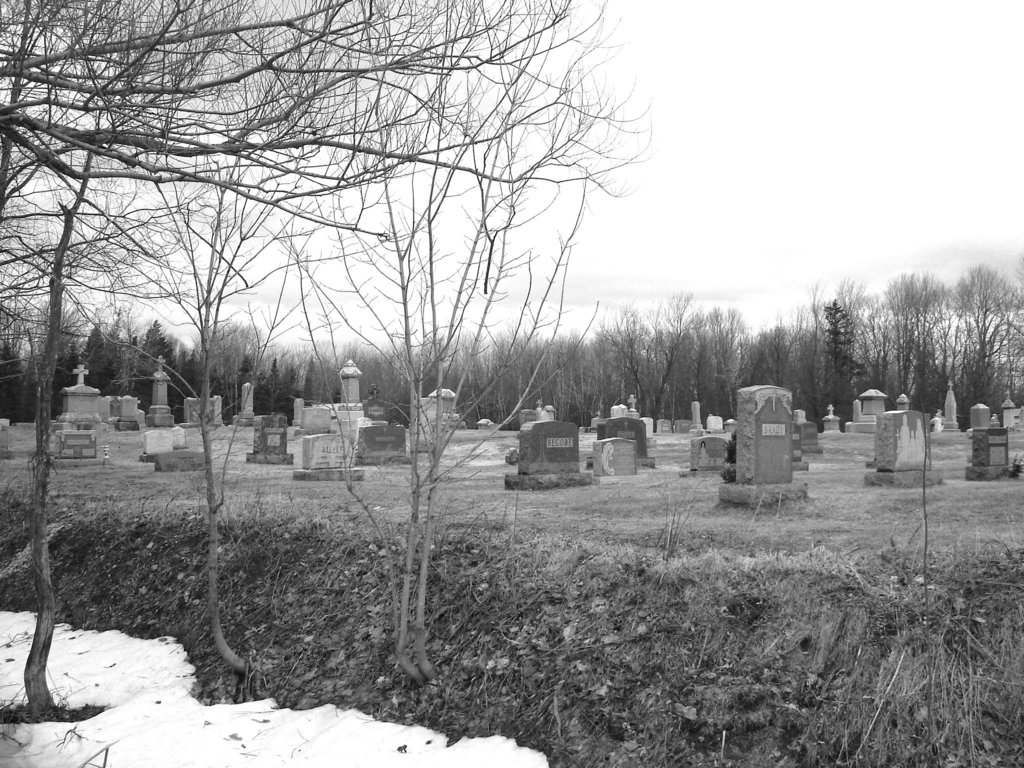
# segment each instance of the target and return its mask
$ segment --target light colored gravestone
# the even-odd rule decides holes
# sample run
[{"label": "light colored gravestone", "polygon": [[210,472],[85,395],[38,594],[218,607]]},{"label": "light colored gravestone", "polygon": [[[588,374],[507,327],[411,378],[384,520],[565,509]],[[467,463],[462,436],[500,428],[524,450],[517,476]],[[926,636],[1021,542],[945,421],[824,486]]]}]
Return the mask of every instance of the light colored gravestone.
[{"label": "light colored gravestone", "polygon": [[823,452],[820,445],[817,427],[814,422],[806,422],[800,425],[801,435],[801,447],[803,455],[814,454],[820,454]]},{"label": "light colored gravestone", "polygon": [[305,402],[303,398],[294,398],[293,403],[293,408],[292,427],[302,427],[303,412],[305,407]]},{"label": "light colored gravestone", "polygon": [[356,451],[356,463],[360,465],[371,465],[402,464],[411,463],[407,448],[407,431],[403,426],[373,424],[360,429]]},{"label": "light colored gravestone", "polygon": [[254,425],[253,448],[252,452],[246,454],[246,463],[279,464],[293,464],[294,456],[287,451],[287,417],[281,414],[254,417]]},{"label": "light colored gravestone", "polygon": [[942,480],[940,473],[931,470],[929,435],[924,414],[916,410],[887,411],[878,420],[875,435],[875,461],[876,471],[865,474],[865,485],[882,485],[908,488],[921,486],[923,481],[928,485],[940,484]]},{"label": "light colored gravestone", "polygon": [[233,426],[244,427],[253,427],[255,416],[253,409],[253,392],[254,388],[252,383],[247,382],[242,385],[241,396],[241,406],[240,413],[231,419]]},{"label": "light colored gravestone", "polygon": [[133,396],[121,396],[119,399],[119,416],[114,423],[115,431],[137,431],[141,428],[137,416],[138,410],[138,399]]},{"label": "light colored gravestone", "polygon": [[794,423],[800,425],[806,423],[806,411],[802,409],[794,409]]},{"label": "light colored gravestone", "polygon": [[876,389],[869,389],[862,393],[858,400],[854,400],[854,408],[853,421],[847,423],[846,428],[847,433],[862,433],[871,434],[875,432],[877,420],[885,411],[885,403],[887,396],[882,392]]},{"label": "light colored gravestone", "polygon": [[989,480],[995,480],[1009,477],[1008,429],[1003,427],[984,430],[973,430],[971,437],[971,465],[966,468],[965,479],[970,481]]},{"label": "light colored gravestone", "polygon": [[153,374],[153,381],[152,402],[149,413],[145,418],[145,424],[150,427],[172,427],[174,423],[173,413],[167,403],[167,388],[170,377],[163,369],[165,359],[161,356],[157,359],[158,367]]},{"label": "light colored gravestone", "polygon": [[724,422],[723,426],[725,433],[731,435],[735,433],[736,429],[736,423],[735,419],[728,419]]},{"label": "light colored gravestone", "polygon": [[639,419],[645,424],[646,430],[646,435],[649,442],[654,439],[655,430],[654,429],[654,420],[649,417],[643,417]]},{"label": "light colored gravestone", "polygon": [[979,429],[984,430],[990,427],[991,412],[988,406],[979,403],[970,408],[970,427],[972,430]]},{"label": "light colored gravestone", "polygon": [[708,433],[719,434],[724,432],[724,423],[721,416],[709,415],[707,418],[706,428]]},{"label": "light colored gravestone", "polygon": [[56,459],[97,459],[97,434],[95,430],[65,430],[55,432],[56,444]]},{"label": "light colored gravestone", "polygon": [[98,414],[102,422],[106,423],[110,423],[112,414],[112,403],[115,398],[108,396],[101,396],[98,401]]},{"label": "light colored gravestone", "polygon": [[[222,399],[220,395],[216,395],[209,398],[207,402],[207,423],[211,426],[217,427],[223,425],[222,416]],[[185,398],[186,426],[197,427],[200,425],[201,413],[201,398]]]},{"label": "light colored gravestone", "polygon": [[948,388],[944,404],[944,417],[943,426],[944,430],[959,431],[957,416],[957,405],[955,396],[952,387],[951,380],[948,384]]},{"label": "light colored gravestone", "polygon": [[944,431],[944,422],[942,410],[938,410],[930,422],[930,426],[932,434],[937,434]]},{"label": "light colored gravestone", "polygon": [[599,426],[596,439],[601,440],[615,437],[632,440],[636,443],[636,454],[639,465],[648,468],[655,468],[655,460],[648,456],[646,428],[642,421],[626,417],[609,419],[603,424]]},{"label": "light colored gravestone", "polygon": [[536,409],[522,409],[519,413],[519,425],[520,429],[526,428],[538,420],[538,413]]},{"label": "light colored gravestone", "polygon": [[793,420],[791,391],[775,386],[763,385],[742,388],[737,391],[736,468],[736,482],[719,485],[719,498],[724,503],[751,506],[766,503],[774,504],[807,498],[806,484],[794,484],[792,480]]},{"label": "light colored gravestone", "polygon": [[[690,442],[690,472],[709,471],[721,471],[726,463],[729,439],[720,435],[707,435],[692,438]],[[680,473],[682,477],[685,473]]]},{"label": "light colored gravestone", "polygon": [[152,463],[155,462],[155,458],[158,454],[170,452],[174,450],[173,437],[169,431],[161,430],[151,430],[143,433],[143,450],[139,457],[139,461]]},{"label": "light colored gravestone", "polygon": [[[325,480],[342,481],[363,479],[363,470],[350,468],[354,458],[352,443],[346,438],[338,434],[316,434],[302,437],[301,468],[293,472],[293,480]],[[309,409],[304,414],[304,423]]]},{"label": "light colored gravestone", "polygon": [[187,434],[184,428],[175,426],[169,430],[171,437],[173,450],[183,450],[187,449]]},{"label": "light colored gravestone", "polygon": [[506,490],[544,490],[589,485],[595,482],[592,474],[580,472],[579,432],[575,424],[559,421],[538,421],[528,430],[519,432],[519,457],[517,473],[505,475],[504,483]]},{"label": "light colored gravestone", "polygon": [[628,439],[614,437],[595,441],[594,445],[593,466],[593,472],[595,477],[610,476],[621,476],[636,475],[638,471],[637,465],[636,443]]},{"label": "light colored gravestone", "polygon": [[1007,392],[1006,397],[1001,406],[1002,414],[1002,427],[1014,432],[1016,425],[1017,407],[1010,398],[1009,392]]},{"label": "light colored gravestone", "polygon": [[896,410],[907,410],[910,408],[910,404],[909,397],[905,393],[901,393],[897,399],[896,404]]},{"label": "light colored gravestone", "polygon": [[656,427],[659,434],[672,432],[672,424],[670,420],[666,419],[661,419],[657,421]]},{"label": "light colored gravestone", "polygon": [[841,431],[840,426],[840,418],[834,415],[834,406],[830,403],[828,406],[828,413],[823,420],[823,431],[828,432],[837,432]]},{"label": "light colored gravestone", "polygon": [[100,391],[83,383],[89,369],[82,363],[71,372],[77,376],[77,382],[75,386],[66,387],[61,390],[64,401],[64,410],[57,420],[57,428],[81,431],[95,428],[102,420],[99,414]]},{"label": "light colored gravestone", "polygon": [[691,421],[693,426],[699,429],[700,425],[704,422],[701,416],[701,407],[699,401],[691,401]]},{"label": "light colored gravestone", "polygon": [[611,406],[609,418],[626,418],[629,410],[627,406],[620,404]]},{"label": "light colored gravestone", "polygon": [[331,410],[326,407],[305,407],[301,418],[303,434],[307,436],[313,435],[326,434],[330,432],[331,422]]}]

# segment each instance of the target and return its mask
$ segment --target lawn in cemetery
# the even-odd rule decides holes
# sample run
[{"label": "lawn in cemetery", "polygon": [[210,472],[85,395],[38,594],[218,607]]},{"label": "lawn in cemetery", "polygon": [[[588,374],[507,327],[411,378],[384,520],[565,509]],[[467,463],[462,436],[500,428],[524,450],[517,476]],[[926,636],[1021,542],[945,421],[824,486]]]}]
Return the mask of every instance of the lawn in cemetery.
[{"label": "lawn in cemetery", "polygon": [[[500,733],[544,753],[552,766],[631,765],[932,765],[940,749],[948,766],[1024,764],[1024,655],[1022,481],[967,482],[970,445],[966,434],[948,431],[931,436],[932,465],[944,482],[923,490],[866,487],[874,435],[820,433],[821,454],[805,454],[808,500],[749,508],[719,504],[719,472],[690,472],[690,435],[658,433],[648,451],[656,466],[587,487],[534,492],[505,490],[506,454],[519,443],[516,431],[459,430],[447,452],[431,581],[428,648],[439,678],[417,689],[396,669],[391,648],[388,566],[400,567],[395,535],[408,521],[409,465],[368,466],[360,482],[298,482],[291,466],[246,463],[253,428],[220,427],[214,432],[215,465],[228,491],[222,526],[223,619],[230,644],[256,658],[258,693],[294,709],[334,703],[390,721],[428,726],[456,738]],[[117,629],[138,637],[174,636],[183,643],[199,674],[200,701],[229,701],[239,683],[220,663],[206,627],[204,482],[200,472],[163,473],[140,461],[141,433],[100,430],[101,459],[58,461],[52,484],[51,551],[59,620],[84,629]],[[33,610],[32,583],[23,557],[31,425],[10,428],[12,459],[0,463],[0,604],[7,610]],[[1024,455],[1024,432],[1009,432],[1009,456]],[[595,434],[580,433],[580,457],[590,454]],[[189,447],[198,447],[198,431],[188,430]]]}]

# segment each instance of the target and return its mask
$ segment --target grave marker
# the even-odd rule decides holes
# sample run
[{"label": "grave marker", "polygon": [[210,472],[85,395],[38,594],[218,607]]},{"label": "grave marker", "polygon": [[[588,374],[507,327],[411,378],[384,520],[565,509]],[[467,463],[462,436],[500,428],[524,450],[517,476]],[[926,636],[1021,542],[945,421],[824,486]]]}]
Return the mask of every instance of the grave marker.
[{"label": "grave marker", "polygon": [[97,433],[93,430],[66,430],[54,432],[57,444],[55,459],[97,459]]},{"label": "grave marker", "polygon": [[143,433],[143,450],[139,457],[139,461],[149,463],[155,462],[156,456],[162,453],[167,453],[174,450],[173,437],[169,431],[159,430],[151,430]]},{"label": "grave marker", "polygon": [[692,438],[690,442],[690,471],[694,472],[703,471],[721,471],[726,463],[729,438],[718,435],[706,435]]},{"label": "grave marker", "polygon": [[[364,475],[363,470],[351,468],[353,458],[353,447],[348,439],[338,434],[318,434],[303,437],[301,451],[301,469],[293,471],[293,480],[324,480],[333,481],[362,480]],[[304,412],[304,423],[307,416],[310,409]]]},{"label": "grave marker", "polygon": [[407,431],[404,427],[396,425],[370,425],[360,429],[356,451],[356,463],[360,465],[383,465],[393,463],[411,463],[407,448]]},{"label": "grave marker", "polygon": [[1008,428],[1003,427],[984,430],[973,430],[971,437],[971,465],[966,468],[965,479],[970,481],[993,480],[1009,477],[1010,469],[1008,446]]},{"label": "grave marker", "polygon": [[180,472],[201,471],[205,469],[205,459],[202,451],[182,450],[173,451],[155,454],[154,471],[159,472]]},{"label": "grave marker", "polygon": [[596,477],[611,476],[636,475],[638,462],[635,440],[613,437],[594,441],[593,472]]},{"label": "grave marker", "polygon": [[881,485],[901,487],[920,487],[923,481],[929,485],[942,483],[941,475],[931,470],[928,424],[923,413],[913,410],[887,411],[878,418],[875,436],[875,472],[866,473],[864,482],[868,485]]},{"label": "grave marker", "polygon": [[655,468],[655,460],[648,457],[646,427],[642,421],[627,417],[622,418],[612,418],[599,425],[597,431],[597,439],[619,438],[635,440],[637,460],[640,466],[650,468]]},{"label": "grave marker", "polygon": [[246,454],[246,463],[279,464],[293,464],[294,456],[287,451],[287,418],[282,414],[274,414],[254,417],[254,425],[253,448],[252,452]]},{"label": "grave marker", "polygon": [[[551,420],[544,420],[533,423],[530,429],[519,431],[518,473],[505,475],[505,489],[510,490],[544,490],[594,484],[594,475],[580,472],[579,431],[574,423]],[[644,423],[634,420],[643,432],[645,428]]]}]

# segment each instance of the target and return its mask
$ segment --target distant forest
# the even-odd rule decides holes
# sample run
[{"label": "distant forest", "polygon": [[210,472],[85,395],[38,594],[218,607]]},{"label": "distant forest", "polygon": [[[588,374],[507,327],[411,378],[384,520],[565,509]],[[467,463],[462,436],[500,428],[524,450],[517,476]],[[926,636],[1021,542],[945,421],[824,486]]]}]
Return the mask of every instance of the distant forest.
[{"label": "distant forest", "polygon": [[[908,394],[913,408],[931,412],[941,408],[951,382],[963,417],[974,402],[997,408],[1008,395],[1019,405],[1024,401],[1021,366],[1024,350],[1024,290],[1021,279],[1011,280],[987,266],[976,266],[950,285],[924,273],[898,275],[876,296],[854,281],[813,291],[806,304],[772,325],[752,331],[736,309],[699,310],[690,295],[678,295],[653,307],[627,306],[605,314],[588,337],[568,333],[515,350],[518,364],[496,376],[510,356],[511,335],[496,334],[486,352],[471,359],[459,356],[439,385],[450,387],[465,370],[469,374],[459,400],[479,404],[463,417],[470,425],[483,418],[498,422],[539,400],[554,406],[559,418],[583,425],[634,393],[641,414],[655,418],[689,418],[691,400],[701,401],[702,413],[733,417],[736,388],[770,383],[793,390],[795,405],[819,421],[831,403],[843,421],[850,419],[853,399],[865,389],[878,388],[889,396],[891,408],[900,394]],[[258,335],[249,327],[229,326],[220,329],[211,392],[223,396],[225,420],[239,410],[242,383],[253,382],[255,413],[291,413],[293,397],[324,403],[341,397],[338,370],[350,357],[362,371],[361,397],[375,387],[378,398],[392,404],[392,420],[407,421],[409,393],[384,356],[368,345],[351,344],[337,349],[326,361],[310,347],[260,347]],[[172,376],[169,403],[180,422],[184,397],[198,389],[198,361],[192,342],[168,334],[158,321],[138,328],[125,316],[90,321],[80,315],[67,319],[54,383],[53,416],[61,412],[61,388],[76,383],[72,370],[82,360],[90,369],[85,382],[105,395],[135,395],[144,410],[149,407],[156,360],[162,356]],[[0,415],[15,422],[32,421],[35,378],[33,326],[22,318],[0,329]]]}]

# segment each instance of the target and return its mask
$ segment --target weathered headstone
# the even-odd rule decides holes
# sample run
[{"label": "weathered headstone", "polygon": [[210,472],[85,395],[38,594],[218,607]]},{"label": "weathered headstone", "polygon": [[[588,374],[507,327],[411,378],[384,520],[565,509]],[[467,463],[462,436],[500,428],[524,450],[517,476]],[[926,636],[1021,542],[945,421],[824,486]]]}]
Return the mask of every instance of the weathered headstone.
[{"label": "weathered headstone", "polygon": [[725,467],[729,441],[729,438],[721,435],[706,435],[692,438],[690,442],[690,472],[707,471],[720,471]]},{"label": "weathered headstone", "polygon": [[369,398],[363,402],[363,410],[364,416],[374,422],[382,422],[386,424],[388,422],[387,407],[383,401],[375,398]]},{"label": "weathered headstone", "polygon": [[966,468],[965,477],[968,481],[989,480],[994,480],[1008,477],[1010,471],[1008,445],[1008,431],[1005,427],[982,430],[973,430],[971,437],[971,465]]},{"label": "weathered headstone", "polygon": [[803,460],[802,453],[802,432],[801,425],[793,421],[791,434],[792,446],[791,461],[793,471],[807,471],[809,467],[808,463]]},{"label": "weathered headstone", "polygon": [[149,412],[145,419],[146,425],[150,427],[173,427],[174,419],[167,398],[167,389],[170,376],[163,370],[164,360],[162,354],[157,361],[158,368],[153,374],[153,380],[152,401]]},{"label": "weathered headstone", "polygon": [[[293,480],[331,480],[335,481],[362,480],[364,475],[363,470],[350,468],[354,459],[353,444],[345,437],[338,434],[316,434],[302,437],[301,469],[293,471]],[[304,419],[309,415],[306,411]]]},{"label": "weathered headstone", "polygon": [[830,403],[828,406],[828,414],[823,419],[823,431],[828,432],[837,432],[841,431],[840,425],[841,419],[834,414],[834,406]]},{"label": "weathered headstone", "polygon": [[202,451],[186,450],[172,450],[172,451],[156,454],[154,461],[154,472],[182,472],[201,471],[205,469],[205,459]]},{"label": "weathered headstone", "polygon": [[601,440],[614,437],[633,440],[636,442],[636,450],[637,460],[640,466],[650,468],[655,468],[655,460],[648,456],[646,428],[642,421],[626,417],[624,418],[610,418],[597,428],[597,439]]},{"label": "weathered headstone", "polygon": [[71,372],[77,375],[77,384],[61,390],[64,402],[64,410],[57,420],[57,428],[79,431],[94,429],[102,420],[99,414],[99,402],[100,394],[99,390],[84,384],[84,378],[89,372],[87,367],[81,363]]},{"label": "weathered headstone", "polygon": [[806,455],[811,454],[820,454],[823,452],[820,445],[817,427],[814,422],[806,422],[800,425],[801,433],[801,444],[802,454]]},{"label": "weathered headstone", "polygon": [[242,384],[241,393],[241,406],[240,413],[232,418],[232,425],[240,427],[250,427],[254,425],[255,414],[253,408],[254,384],[247,382]]},{"label": "weathered headstone", "polygon": [[693,425],[692,421],[685,419],[678,419],[673,422],[673,432],[677,434],[687,434],[690,432]]},{"label": "weathered headstone", "polygon": [[637,475],[638,464],[635,441],[623,438],[613,437],[595,441],[593,451],[593,473],[595,477],[612,476]]},{"label": "weathered headstone", "polygon": [[721,416],[710,415],[707,417],[706,428],[707,432],[715,434],[724,432],[724,422]]},{"label": "weathered headstone", "polygon": [[65,429],[54,433],[57,445],[55,459],[97,459],[97,432],[93,430],[71,430]]},{"label": "weathered headstone", "polygon": [[187,434],[185,429],[181,427],[175,426],[170,429],[169,432],[171,436],[173,450],[183,450],[187,449]]},{"label": "weathered headstone", "polygon": [[305,402],[303,398],[294,398],[293,403],[293,408],[292,427],[302,427],[303,413],[305,406]]},{"label": "weathered headstone", "polygon": [[989,406],[980,403],[970,407],[970,427],[972,430],[979,429],[984,430],[990,427],[991,412]]},{"label": "weathered headstone", "polygon": [[794,424],[801,425],[807,422],[806,415],[806,411],[803,409],[794,409]]},{"label": "weathered headstone", "polygon": [[649,443],[653,440],[655,436],[654,425],[654,420],[649,417],[643,417],[639,419],[645,424],[646,430],[646,435]]},{"label": "weathered headstone", "polygon": [[356,451],[356,463],[360,465],[382,465],[394,463],[410,463],[410,459],[407,449],[407,431],[404,427],[396,425],[371,425],[360,429]]},{"label": "weathered headstone", "polygon": [[931,470],[929,431],[924,414],[915,410],[887,411],[878,420],[875,435],[875,461],[876,471],[866,473],[864,482],[868,485],[881,485],[901,487],[920,487],[923,481],[929,485],[942,483],[941,474]]},{"label": "weathered headstone", "polygon": [[[505,475],[505,488],[509,490],[544,490],[594,484],[593,475],[580,472],[579,431],[574,423],[547,420],[534,423],[530,429],[519,433],[519,457],[517,474]],[[644,425],[640,422],[640,429],[644,430]]]},{"label": "weathered headstone", "polygon": [[1001,406],[1002,414],[1002,427],[1014,432],[1016,426],[1017,407],[1010,398],[1010,393],[1006,392],[1006,397]]},{"label": "weathered headstone", "polygon": [[174,450],[173,437],[168,430],[153,430],[143,432],[143,450],[139,457],[139,461],[151,463],[155,462],[156,457],[158,454],[170,452]]},{"label": "weathered headstone", "polygon": [[701,415],[701,409],[700,402],[695,400],[691,402],[691,420],[693,427],[698,428],[698,430],[703,422]]},{"label": "weathered headstone", "polygon": [[119,416],[113,423],[114,427],[116,431],[139,431],[140,427],[139,421],[137,417],[138,407],[138,399],[133,396],[120,396],[118,407]]},{"label": "weathered headstone", "polygon": [[538,412],[534,409],[522,409],[519,413],[519,428],[522,429],[528,425],[535,423],[538,419]]},{"label": "weathered headstone", "polygon": [[735,419],[727,419],[723,424],[723,428],[726,434],[731,435],[735,433],[736,429],[736,423]]},{"label": "weathered headstone", "polygon": [[792,479],[793,422],[792,409],[792,396],[789,390],[769,385],[744,387],[737,391],[736,468],[736,482],[719,485],[719,497],[722,502],[749,506],[764,503],[775,503],[806,498],[806,484],[793,484]]},{"label": "weathered headstone", "polygon": [[[201,398],[185,398],[185,422],[188,426],[197,427],[200,425],[201,413]],[[207,404],[207,423],[211,426],[222,426],[222,399],[220,395],[216,395],[209,398]]]},{"label": "weathered headstone", "polygon": [[668,433],[672,433],[672,424],[670,420],[666,419],[658,419],[656,426],[658,434]]},{"label": "weathered headstone", "polygon": [[309,436],[329,433],[331,426],[331,412],[330,408],[321,406],[315,407],[305,407],[303,411],[301,422],[304,435]]},{"label": "weathered headstone", "polygon": [[876,389],[869,389],[862,393],[858,400],[854,401],[853,421],[846,423],[846,432],[851,433],[865,433],[870,434],[875,432],[878,418],[885,412],[885,402],[888,395]]},{"label": "weathered headstone", "polygon": [[909,397],[905,393],[901,393],[898,397],[896,403],[896,410],[907,410],[910,408],[910,404]]},{"label": "weathered headstone", "polygon": [[629,412],[629,407],[620,403],[612,406],[608,413],[608,419],[624,419]]},{"label": "weathered headstone", "polygon": [[252,452],[246,454],[246,463],[277,464],[293,464],[294,457],[287,449],[287,417],[281,414],[254,417],[254,425],[253,448]]}]

